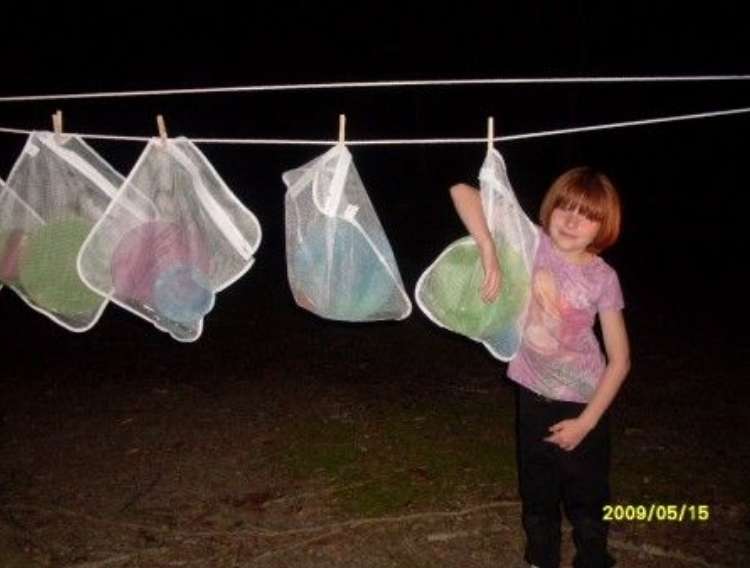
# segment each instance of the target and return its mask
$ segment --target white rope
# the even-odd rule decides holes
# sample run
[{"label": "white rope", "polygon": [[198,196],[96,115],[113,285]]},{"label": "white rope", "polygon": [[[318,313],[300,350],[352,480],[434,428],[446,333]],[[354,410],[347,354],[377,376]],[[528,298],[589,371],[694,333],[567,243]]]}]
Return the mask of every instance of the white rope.
[{"label": "white rope", "polygon": [[466,79],[377,81],[286,84],[224,87],[99,92],[0,97],[0,102],[16,102],[58,100],[116,98],[154,96],[209,94],[276,91],[371,88],[479,85],[517,84],[573,84],[614,83],[697,82],[730,81],[750,81],[750,75],[695,75],[690,76],[574,77],[522,78]]},{"label": "white rope", "polygon": [[[525,139],[637,126],[726,116],[750,113],[750,107],[744,107],[717,111],[655,118],[549,130],[494,137],[495,142],[520,140]],[[257,139],[213,138],[191,138],[192,142],[199,144],[258,145],[314,145],[333,146],[339,142],[335,139]],[[486,136],[476,138],[444,138],[398,139],[347,140],[346,144],[350,146],[456,144],[488,143]],[[152,137],[126,136],[66,132],[66,134],[87,139],[141,142],[148,142]],[[0,127],[0,133],[20,134],[29,135],[32,131],[19,129]]]}]

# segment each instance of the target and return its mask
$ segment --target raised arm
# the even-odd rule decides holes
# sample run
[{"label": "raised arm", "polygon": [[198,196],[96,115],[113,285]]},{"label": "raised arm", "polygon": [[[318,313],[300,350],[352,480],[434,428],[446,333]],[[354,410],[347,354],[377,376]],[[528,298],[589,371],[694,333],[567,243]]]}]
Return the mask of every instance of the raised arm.
[{"label": "raised arm", "polygon": [[501,275],[495,245],[486,222],[478,190],[471,186],[461,183],[451,187],[450,192],[456,211],[467,229],[474,239],[479,250],[484,271],[484,279],[481,286],[480,292],[483,302],[492,303],[496,298],[500,289]]},{"label": "raised arm", "polygon": [[466,184],[461,183],[455,185],[450,188],[451,197],[455,208],[464,225],[480,247],[493,244],[491,235],[488,228],[482,207],[479,191],[475,188]]}]

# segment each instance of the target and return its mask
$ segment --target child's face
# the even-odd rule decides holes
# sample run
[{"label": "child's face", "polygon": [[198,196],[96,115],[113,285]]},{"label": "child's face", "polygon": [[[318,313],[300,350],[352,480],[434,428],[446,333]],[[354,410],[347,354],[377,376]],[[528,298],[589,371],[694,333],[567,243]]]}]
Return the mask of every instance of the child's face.
[{"label": "child's face", "polygon": [[553,210],[550,219],[549,227],[550,237],[558,250],[573,260],[578,260],[584,256],[587,248],[597,236],[602,223],[590,219],[580,213],[578,209],[566,210],[558,207]]}]

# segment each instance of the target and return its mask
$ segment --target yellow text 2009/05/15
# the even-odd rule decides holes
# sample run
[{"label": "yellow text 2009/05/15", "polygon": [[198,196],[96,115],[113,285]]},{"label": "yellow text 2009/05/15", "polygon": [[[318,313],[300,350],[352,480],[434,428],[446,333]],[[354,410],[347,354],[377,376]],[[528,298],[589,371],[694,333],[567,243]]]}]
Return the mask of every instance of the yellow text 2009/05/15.
[{"label": "yellow text 2009/05/15", "polygon": [[705,522],[710,520],[710,509],[709,505],[687,504],[664,504],[650,503],[652,504],[626,505],[606,505],[603,509],[603,520],[612,522],[627,521],[658,522]]}]

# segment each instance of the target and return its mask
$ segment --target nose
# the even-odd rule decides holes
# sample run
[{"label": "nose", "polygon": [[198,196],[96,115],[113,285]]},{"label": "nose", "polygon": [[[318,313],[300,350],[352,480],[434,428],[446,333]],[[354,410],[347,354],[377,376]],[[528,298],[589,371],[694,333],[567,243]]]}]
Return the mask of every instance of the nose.
[{"label": "nose", "polygon": [[575,212],[569,211],[566,215],[564,221],[565,228],[569,228],[573,229],[577,226],[579,221],[578,217]]}]

